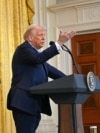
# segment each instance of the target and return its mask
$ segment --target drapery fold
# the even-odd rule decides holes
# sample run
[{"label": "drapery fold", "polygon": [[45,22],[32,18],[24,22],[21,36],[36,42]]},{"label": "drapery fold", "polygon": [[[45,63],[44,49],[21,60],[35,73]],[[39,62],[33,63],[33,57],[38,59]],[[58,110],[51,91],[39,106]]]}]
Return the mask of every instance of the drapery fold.
[{"label": "drapery fold", "polygon": [[1,80],[0,85],[0,133],[15,133],[15,129],[12,118],[11,113],[11,112],[6,109],[6,104],[7,94],[10,88],[10,84],[12,75],[11,68],[11,62],[13,53],[15,49],[23,40],[23,34],[27,26],[33,22],[34,10],[34,0],[1,0],[0,3],[0,82]]},{"label": "drapery fold", "polygon": [[26,0],[27,11],[28,19],[28,23],[30,24],[34,21],[32,20],[33,14],[35,14],[34,10],[33,9],[34,5],[32,4],[34,4],[32,0]]}]

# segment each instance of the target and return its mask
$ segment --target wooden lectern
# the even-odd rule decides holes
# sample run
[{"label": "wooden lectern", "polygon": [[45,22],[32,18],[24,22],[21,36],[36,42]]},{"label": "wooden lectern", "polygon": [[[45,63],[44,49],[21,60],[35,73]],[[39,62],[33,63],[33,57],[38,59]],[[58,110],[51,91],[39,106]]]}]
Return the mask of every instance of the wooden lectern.
[{"label": "wooden lectern", "polygon": [[[47,94],[55,103],[59,105],[63,104],[67,104],[68,105],[68,109],[65,115],[68,115],[68,121],[66,122],[67,130],[68,131],[65,131],[61,132],[59,128],[59,132],[62,133],[84,133],[83,125],[82,114],[82,109],[81,104],[84,103],[91,94],[91,93],[95,93],[100,92],[100,83],[99,78],[95,76],[95,80],[96,84],[95,90],[91,92],[88,88],[87,83],[87,77],[85,75],[77,74],[71,74],[73,75],[66,76],[62,78],[57,79],[46,83],[44,83],[40,85],[35,86],[29,89],[32,94]],[[60,123],[61,125],[61,122]]]}]

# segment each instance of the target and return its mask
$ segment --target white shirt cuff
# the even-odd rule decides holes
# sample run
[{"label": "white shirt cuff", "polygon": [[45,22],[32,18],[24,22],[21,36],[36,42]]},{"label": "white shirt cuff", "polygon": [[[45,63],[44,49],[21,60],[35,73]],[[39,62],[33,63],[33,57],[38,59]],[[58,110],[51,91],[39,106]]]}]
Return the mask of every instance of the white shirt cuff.
[{"label": "white shirt cuff", "polygon": [[57,49],[59,53],[62,49],[60,45],[56,42],[55,43],[55,44],[57,48]]}]

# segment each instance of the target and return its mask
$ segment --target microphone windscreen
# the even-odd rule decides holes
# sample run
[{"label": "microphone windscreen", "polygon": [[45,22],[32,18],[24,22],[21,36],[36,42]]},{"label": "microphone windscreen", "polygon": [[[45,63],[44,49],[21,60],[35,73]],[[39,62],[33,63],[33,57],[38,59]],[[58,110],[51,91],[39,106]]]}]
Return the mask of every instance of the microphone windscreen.
[{"label": "microphone windscreen", "polygon": [[53,45],[54,43],[55,42],[51,41],[50,40],[49,45]]}]

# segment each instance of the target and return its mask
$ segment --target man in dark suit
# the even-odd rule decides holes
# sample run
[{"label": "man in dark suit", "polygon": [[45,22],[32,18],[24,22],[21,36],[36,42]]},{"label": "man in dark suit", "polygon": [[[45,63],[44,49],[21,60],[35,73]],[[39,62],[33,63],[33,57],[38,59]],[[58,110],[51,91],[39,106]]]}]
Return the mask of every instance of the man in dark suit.
[{"label": "man in dark suit", "polygon": [[25,40],[22,44],[17,47],[13,56],[12,63],[12,79],[11,88],[9,91],[7,99],[7,108],[12,111],[13,116],[15,123],[16,129],[16,133],[35,133],[41,119],[41,113],[48,114],[46,115],[51,115],[51,109],[48,96],[46,95],[42,95],[34,96],[29,92],[29,88],[41,84],[45,82],[48,82],[48,77],[55,79],[65,76],[65,74],[60,71],[46,62],[47,61],[51,58],[60,53],[61,47],[64,43],[70,39],[75,35],[74,31],[69,32],[69,33],[61,31],[60,30],[59,36],[57,42],[51,42],[51,43],[50,47],[46,49],[41,52],[39,51],[44,45],[45,41],[46,29],[42,26],[31,24],[28,28],[24,34],[24,40]]}]

